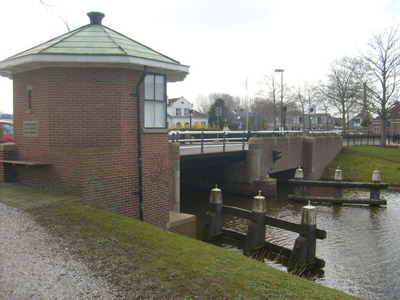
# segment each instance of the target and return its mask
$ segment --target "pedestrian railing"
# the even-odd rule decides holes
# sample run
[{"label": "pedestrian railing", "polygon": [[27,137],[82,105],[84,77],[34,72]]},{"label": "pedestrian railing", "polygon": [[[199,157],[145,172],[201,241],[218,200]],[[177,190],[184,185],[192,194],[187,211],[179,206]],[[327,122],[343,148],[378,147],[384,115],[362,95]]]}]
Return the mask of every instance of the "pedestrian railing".
[{"label": "pedestrian railing", "polygon": [[[195,150],[203,154],[208,150],[217,150],[220,152],[225,152],[233,149],[236,150],[246,150],[248,141],[252,137],[267,137],[290,136],[300,136],[304,135],[318,137],[316,136],[339,135],[343,137],[343,146],[370,145],[380,145],[381,137],[380,135],[346,134],[344,136],[342,130],[320,131],[312,131],[304,132],[300,130],[284,131],[220,131],[194,131],[174,130],[169,132],[170,141],[180,143],[181,147],[187,150]],[[388,135],[386,138],[386,144],[388,145],[400,143],[400,135]]]},{"label": "pedestrian railing", "polygon": [[[381,135],[367,134],[359,134],[355,133],[357,134],[346,134],[342,136],[343,138],[343,144],[347,146],[366,145],[380,145],[381,141]],[[400,136],[399,134],[395,134],[391,135],[388,134],[386,137],[386,144],[388,145],[395,144],[399,144],[400,142]]]},{"label": "pedestrian railing", "polygon": [[220,151],[225,152],[231,149],[246,151],[247,143],[251,137],[262,137],[285,136],[302,135],[302,131],[170,131],[169,134],[171,142],[177,142],[181,144],[181,146],[188,150],[193,149],[198,149],[202,155],[206,152],[206,149],[217,149]]}]

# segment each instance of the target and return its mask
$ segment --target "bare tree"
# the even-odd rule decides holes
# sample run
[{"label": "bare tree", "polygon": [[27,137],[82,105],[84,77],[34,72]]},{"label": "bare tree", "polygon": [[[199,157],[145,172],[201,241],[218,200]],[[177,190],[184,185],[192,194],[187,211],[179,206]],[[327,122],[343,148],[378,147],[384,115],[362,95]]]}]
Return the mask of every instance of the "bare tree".
[{"label": "bare tree", "polygon": [[320,92],[331,101],[341,115],[343,126],[343,132],[346,133],[346,122],[348,122],[349,113],[356,103],[361,97],[362,91],[362,84],[360,84],[360,64],[356,59],[345,56],[340,59],[335,61],[331,64],[330,71],[328,75],[327,83],[321,87]]},{"label": "bare tree", "polygon": [[204,95],[198,95],[196,99],[196,108],[202,113],[208,113],[212,105],[215,100],[208,97]]},{"label": "bare tree", "polygon": [[[317,103],[315,95],[316,91],[316,87],[313,85],[307,82],[305,82],[302,87],[299,86],[297,90],[292,97],[297,105],[300,107],[302,114],[303,125],[303,129],[306,129],[306,115],[315,110],[317,106]],[[309,123],[310,127],[311,129],[311,123],[310,125]]]},{"label": "bare tree", "polygon": [[237,97],[233,96],[229,94],[223,93],[212,93],[207,97],[210,99],[211,103],[213,103],[218,99],[222,99],[224,102],[224,106],[225,104],[227,114],[231,114],[234,110],[240,107],[240,99]]},{"label": "bare tree", "polygon": [[[251,106],[251,111],[257,115],[258,115],[259,121],[259,122],[261,126],[259,129],[265,129],[269,130],[272,128],[270,128],[269,124],[273,124],[274,119],[276,124],[276,117],[274,114],[274,103],[271,101],[267,99],[258,97],[259,98],[255,98]],[[275,129],[275,127],[273,128],[272,129]]]},{"label": "bare tree", "polygon": [[71,31],[70,26],[66,18],[52,11],[55,9],[53,9],[55,5],[51,4],[47,1],[41,0],[39,0],[40,3],[46,11],[60,19],[64,24],[69,32]]},{"label": "bare tree", "polygon": [[398,90],[399,86],[400,56],[400,37],[398,27],[391,27],[385,29],[379,33],[374,35],[369,42],[367,51],[361,55],[361,63],[366,75],[367,89],[369,96],[367,102],[371,112],[378,114],[381,120],[381,146],[386,145],[387,125],[389,113],[399,99],[399,94]]},{"label": "bare tree", "polygon": [[273,72],[272,74],[268,75],[264,75],[263,79],[259,83],[264,87],[263,90],[259,91],[258,94],[261,98],[265,99],[268,102],[272,103],[273,121],[274,127],[274,131],[277,127],[277,105],[276,105],[278,89],[277,83],[275,77]]}]

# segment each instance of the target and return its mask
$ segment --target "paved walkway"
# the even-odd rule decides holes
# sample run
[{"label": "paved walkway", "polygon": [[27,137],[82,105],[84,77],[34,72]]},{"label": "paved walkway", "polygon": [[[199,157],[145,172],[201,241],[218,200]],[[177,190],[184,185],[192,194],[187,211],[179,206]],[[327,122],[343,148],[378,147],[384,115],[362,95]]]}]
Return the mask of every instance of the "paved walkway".
[{"label": "paved walkway", "polygon": [[19,208],[26,209],[37,207],[48,204],[64,201],[79,201],[82,199],[77,195],[64,193],[55,191],[47,190],[40,188],[29,187],[18,183],[0,183],[0,202],[2,202]]},{"label": "paved walkway", "polygon": [[57,201],[75,201],[80,199],[73,195],[46,191],[42,189],[31,188],[17,184],[0,184],[0,201],[5,203],[0,203],[0,300],[50,299],[119,299],[117,290],[101,278],[95,278],[85,264],[69,254],[68,249],[64,249],[56,238],[47,233],[44,228],[37,224],[31,216],[20,208],[30,208]]}]

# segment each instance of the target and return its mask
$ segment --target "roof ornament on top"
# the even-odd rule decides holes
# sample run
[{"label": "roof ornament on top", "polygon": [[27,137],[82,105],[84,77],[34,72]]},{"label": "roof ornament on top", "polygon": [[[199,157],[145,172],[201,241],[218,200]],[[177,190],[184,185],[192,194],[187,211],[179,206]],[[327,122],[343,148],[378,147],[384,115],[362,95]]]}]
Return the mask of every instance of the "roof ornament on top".
[{"label": "roof ornament on top", "polygon": [[105,16],[105,14],[100,12],[89,12],[87,14],[90,19],[90,24],[93,25],[101,25],[102,20]]}]

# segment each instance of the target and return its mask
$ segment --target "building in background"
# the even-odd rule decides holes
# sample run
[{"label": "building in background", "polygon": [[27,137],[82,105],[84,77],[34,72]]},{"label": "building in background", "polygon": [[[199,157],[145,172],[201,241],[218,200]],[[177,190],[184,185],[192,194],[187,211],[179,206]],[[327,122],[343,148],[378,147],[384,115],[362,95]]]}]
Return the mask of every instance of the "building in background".
[{"label": "building in background", "polygon": [[[387,133],[390,135],[395,135],[399,136],[400,134],[400,102],[398,102],[391,110],[388,115],[388,120],[386,124],[386,125],[388,129]],[[369,127],[371,132],[374,134],[380,135],[381,134],[381,130],[382,122],[380,118],[376,116],[371,122]]]},{"label": "building in background", "polygon": [[178,98],[173,98],[169,99],[168,103],[167,112],[167,118],[168,128],[174,128],[179,129],[181,128],[186,129],[190,129],[190,121],[193,129],[208,128],[208,115],[199,112],[193,109],[194,105],[187,100],[187,99],[183,97]]}]

